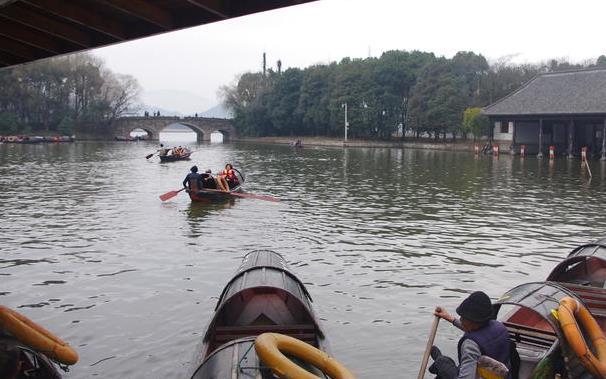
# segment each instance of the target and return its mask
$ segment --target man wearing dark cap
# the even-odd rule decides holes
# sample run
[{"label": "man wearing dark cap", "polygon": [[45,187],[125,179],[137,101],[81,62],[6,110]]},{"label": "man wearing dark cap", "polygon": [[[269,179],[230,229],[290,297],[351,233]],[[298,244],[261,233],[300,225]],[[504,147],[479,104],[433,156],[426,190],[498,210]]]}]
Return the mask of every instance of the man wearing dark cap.
[{"label": "man wearing dark cap", "polygon": [[[487,356],[504,364],[511,372],[510,345],[507,329],[502,323],[493,319],[492,305],[489,297],[484,292],[476,291],[469,296],[455,309],[461,319],[457,319],[441,307],[436,308],[434,315],[448,321],[465,332],[458,344],[458,354],[459,366],[450,358],[443,355],[437,347],[432,347],[431,354],[434,362],[428,370],[441,379],[475,379],[478,362],[482,356]],[[511,373],[506,377],[511,379]]]}]

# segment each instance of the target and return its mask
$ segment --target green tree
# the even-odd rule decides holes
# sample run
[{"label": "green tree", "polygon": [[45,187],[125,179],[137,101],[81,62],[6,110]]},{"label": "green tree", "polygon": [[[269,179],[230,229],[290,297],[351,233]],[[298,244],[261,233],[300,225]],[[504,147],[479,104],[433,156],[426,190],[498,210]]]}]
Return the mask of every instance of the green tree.
[{"label": "green tree", "polygon": [[20,130],[18,117],[14,114],[7,112],[0,112],[0,134],[8,134],[6,135],[16,134]]},{"label": "green tree", "polygon": [[463,129],[465,133],[470,133],[474,136],[474,140],[487,133],[489,125],[489,121],[487,117],[481,114],[481,108],[474,107],[472,108],[468,108],[464,111],[463,116]]}]

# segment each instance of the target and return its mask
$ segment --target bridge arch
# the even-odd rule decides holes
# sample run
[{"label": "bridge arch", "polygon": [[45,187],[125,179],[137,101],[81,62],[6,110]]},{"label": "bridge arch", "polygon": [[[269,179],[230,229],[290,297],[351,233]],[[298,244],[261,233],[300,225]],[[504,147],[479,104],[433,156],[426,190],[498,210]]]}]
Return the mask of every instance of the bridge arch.
[{"label": "bridge arch", "polygon": [[[194,124],[190,122],[179,122],[179,124],[186,126],[196,133],[197,137],[197,142],[210,141],[210,134],[198,125]],[[208,136],[205,135],[208,134]]]},{"label": "bridge arch", "polygon": [[154,139],[154,134],[152,130],[149,130],[145,128],[135,128],[131,130],[130,130],[126,136],[132,136],[131,133],[138,131],[142,131],[147,133],[147,137],[144,138],[150,140],[150,139]]},{"label": "bridge arch", "polygon": [[[207,118],[197,117],[123,117],[115,120],[105,128],[97,128],[81,136],[85,139],[112,140],[117,136],[125,136],[129,135],[131,131],[139,128],[145,130],[148,134],[148,140],[158,140],[160,132],[166,127],[172,124],[181,124],[186,126],[193,130],[198,136],[198,141],[210,142],[210,134],[214,131],[220,131],[224,136],[224,142],[232,141],[237,139],[237,132],[230,119]],[[79,138],[78,133],[75,137]]]}]

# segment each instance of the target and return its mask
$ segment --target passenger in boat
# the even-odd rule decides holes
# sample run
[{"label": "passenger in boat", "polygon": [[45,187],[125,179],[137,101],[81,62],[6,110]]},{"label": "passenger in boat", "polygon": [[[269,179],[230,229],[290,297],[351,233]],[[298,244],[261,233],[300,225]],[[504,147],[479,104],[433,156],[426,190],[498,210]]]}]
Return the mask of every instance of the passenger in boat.
[{"label": "passenger in boat", "polygon": [[431,350],[431,355],[434,361],[428,370],[441,379],[475,379],[478,362],[481,356],[487,356],[505,365],[509,371],[507,378],[512,378],[511,371],[510,343],[507,329],[502,323],[493,319],[493,311],[490,299],[484,292],[478,291],[473,293],[468,297],[457,307],[456,311],[461,319],[457,319],[440,306],[436,308],[434,315],[450,322],[455,326],[465,332],[463,336],[458,343],[458,354],[459,366],[457,367],[454,360],[441,354],[440,350],[434,345]]},{"label": "passenger in boat", "polygon": [[187,189],[188,192],[198,192],[203,186],[203,178],[198,172],[198,166],[193,166],[188,174],[185,178],[183,182],[183,187]]},{"label": "passenger in boat", "polygon": [[212,175],[212,171],[208,168],[202,175],[201,173],[202,181],[202,188],[215,189],[217,188],[217,185],[215,179]]},{"label": "passenger in boat", "polygon": [[232,187],[236,186],[239,182],[232,165],[228,163],[225,165],[225,169],[217,176],[217,182],[222,191],[229,191]]}]

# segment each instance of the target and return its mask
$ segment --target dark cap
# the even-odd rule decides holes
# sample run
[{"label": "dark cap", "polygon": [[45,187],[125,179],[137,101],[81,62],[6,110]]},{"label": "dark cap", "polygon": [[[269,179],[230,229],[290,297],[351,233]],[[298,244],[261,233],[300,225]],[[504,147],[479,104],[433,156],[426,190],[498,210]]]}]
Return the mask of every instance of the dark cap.
[{"label": "dark cap", "polygon": [[190,170],[191,170],[191,172],[197,173],[198,171],[198,167],[194,165],[195,166],[192,166]]},{"label": "dark cap", "polygon": [[493,311],[490,298],[483,291],[476,291],[470,295],[457,307],[456,311],[461,317],[473,322],[479,323],[483,323],[492,319]]}]

